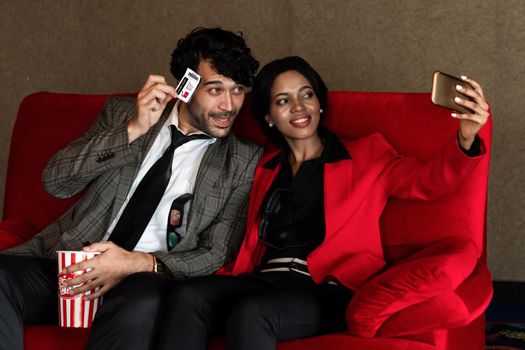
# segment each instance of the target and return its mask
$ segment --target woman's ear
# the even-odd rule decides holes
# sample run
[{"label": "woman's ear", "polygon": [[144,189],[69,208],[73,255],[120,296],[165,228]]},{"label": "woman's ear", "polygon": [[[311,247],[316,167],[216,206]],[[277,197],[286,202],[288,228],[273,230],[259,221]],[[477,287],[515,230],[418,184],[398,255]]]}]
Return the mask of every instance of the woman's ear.
[{"label": "woman's ear", "polygon": [[266,115],[265,117],[265,121],[269,124],[268,125],[270,128],[273,127],[274,124],[269,116],[270,115]]}]

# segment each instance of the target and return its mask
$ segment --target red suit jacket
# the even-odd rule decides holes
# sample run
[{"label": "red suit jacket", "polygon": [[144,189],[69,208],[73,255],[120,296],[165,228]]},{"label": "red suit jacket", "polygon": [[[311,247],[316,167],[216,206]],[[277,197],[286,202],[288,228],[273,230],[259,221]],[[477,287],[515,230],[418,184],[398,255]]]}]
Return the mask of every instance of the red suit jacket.
[{"label": "red suit jacket", "polygon": [[[438,156],[430,162],[420,162],[415,159],[400,156],[381,134],[377,133],[357,140],[341,140],[352,158],[325,164],[324,171],[324,195],[326,226],[326,234],[323,243],[310,254],[307,259],[309,272],[316,283],[322,283],[335,279],[353,291],[385,266],[380,238],[379,219],[389,196],[407,199],[419,199],[426,200],[444,195],[451,192],[463,181],[486,153],[485,143],[481,140],[481,152],[479,156],[469,157],[460,149],[455,136]],[[229,272],[235,275],[252,272],[260,262],[265,252],[265,246],[258,241],[258,231],[262,201],[280,169],[280,164],[274,169],[267,169],[262,166],[278,154],[279,150],[264,154],[257,166],[249,204],[247,231],[237,257]]]}]

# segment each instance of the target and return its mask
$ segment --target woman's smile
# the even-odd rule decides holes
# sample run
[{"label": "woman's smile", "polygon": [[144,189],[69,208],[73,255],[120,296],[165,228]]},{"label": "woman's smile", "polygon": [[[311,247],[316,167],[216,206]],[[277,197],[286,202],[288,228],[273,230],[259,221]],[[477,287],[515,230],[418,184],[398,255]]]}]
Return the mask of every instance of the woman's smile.
[{"label": "woman's smile", "polygon": [[309,116],[298,116],[300,117],[295,117],[291,119],[290,124],[296,127],[302,128],[306,127],[310,124],[311,120],[311,117]]}]

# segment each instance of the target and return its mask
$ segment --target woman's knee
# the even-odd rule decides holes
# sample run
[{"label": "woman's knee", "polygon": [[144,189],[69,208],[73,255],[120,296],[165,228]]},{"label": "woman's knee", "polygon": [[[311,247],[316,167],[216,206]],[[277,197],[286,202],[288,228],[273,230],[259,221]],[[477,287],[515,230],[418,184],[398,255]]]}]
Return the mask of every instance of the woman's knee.
[{"label": "woman's knee", "polygon": [[196,284],[191,281],[178,284],[172,291],[168,299],[167,306],[168,312],[187,313],[185,314],[206,312],[211,307],[209,297],[208,299],[207,290],[201,286]]},{"label": "woman's knee", "polygon": [[272,311],[272,308],[267,305],[261,300],[255,297],[248,297],[242,299],[236,304],[227,320],[227,329],[228,333],[233,332],[245,332],[252,328],[258,328],[263,329],[267,332],[274,334],[278,328],[278,318],[275,312]]}]

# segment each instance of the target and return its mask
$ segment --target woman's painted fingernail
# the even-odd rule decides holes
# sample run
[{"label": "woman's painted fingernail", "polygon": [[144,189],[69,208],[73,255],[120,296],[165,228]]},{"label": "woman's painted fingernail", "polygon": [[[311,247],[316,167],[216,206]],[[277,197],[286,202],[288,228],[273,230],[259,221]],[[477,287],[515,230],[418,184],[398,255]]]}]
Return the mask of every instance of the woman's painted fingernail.
[{"label": "woman's painted fingernail", "polygon": [[466,80],[469,78],[467,76],[463,75],[460,76],[462,80]]},{"label": "woman's painted fingernail", "polygon": [[451,113],[451,116],[454,118],[458,118],[458,114],[456,113]]},{"label": "woman's painted fingernail", "polygon": [[457,97],[455,97],[454,100],[456,102],[461,102],[461,98]]},{"label": "woman's painted fingernail", "polygon": [[458,84],[457,86],[456,84],[456,88],[458,91],[462,91],[463,89],[463,87],[462,86]]}]

